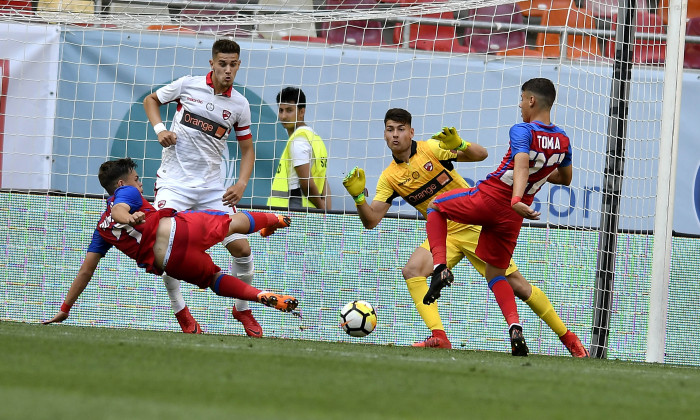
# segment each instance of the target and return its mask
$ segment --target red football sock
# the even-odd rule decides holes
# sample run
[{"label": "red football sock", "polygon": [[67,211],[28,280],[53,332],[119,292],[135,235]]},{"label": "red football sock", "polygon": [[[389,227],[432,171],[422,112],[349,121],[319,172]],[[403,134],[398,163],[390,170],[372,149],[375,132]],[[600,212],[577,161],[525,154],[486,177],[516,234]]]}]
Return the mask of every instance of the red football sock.
[{"label": "red football sock", "polygon": [[258,301],[257,296],[261,291],[254,287],[231,275],[221,274],[214,282],[211,286],[211,288],[217,295],[251,301]]},{"label": "red football sock", "polygon": [[447,221],[443,214],[437,211],[430,211],[427,215],[426,229],[434,264],[446,264],[446,247],[447,225]]},{"label": "red football sock", "polygon": [[489,281],[489,286],[492,291],[499,306],[504,316],[506,321],[509,326],[515,323],[519,324],[519,316],[515,300],[515,296],[512,287],[509,285],[504,276],[498,276]]},{"label": "red football sock", "polygon": [[273,226],[279,222],[278,216],[274,213],[252,212],[245,212],[248,216],[251,221],[251,225],[248,234],[253,233],[258,231],[264,228]]}]

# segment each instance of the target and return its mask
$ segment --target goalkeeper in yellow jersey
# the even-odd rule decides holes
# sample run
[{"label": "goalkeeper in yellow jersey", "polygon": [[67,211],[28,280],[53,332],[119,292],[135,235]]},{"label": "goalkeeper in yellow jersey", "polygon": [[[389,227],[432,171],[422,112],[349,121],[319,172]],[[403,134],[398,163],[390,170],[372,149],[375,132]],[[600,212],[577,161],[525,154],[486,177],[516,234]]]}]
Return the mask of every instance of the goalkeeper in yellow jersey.
[{"label": "goalkeeper in yellow jersey", "polygon": [[[453,189],[469,187],[466,182],[454,169],[453,162],[483,161],[488,154],[485,148],[477,144],[472,144],[461,139],[454,128],[445,128],[428,141],[413,141],[414,130],[411,126],[412,115],[404,109],[393,108],[387,111],[384,120],[385,126],[384,137],[393,157],[393,161],[382,173],[378,181],[377,192],[371,204],[366,201],[365,174],[361,168],[354,168],[342,182],[355,201],[360,218],[365,228],[371,229],[378,225],[389,209],[394,198],[401,197],[425,216],[428,205],[435,196]],[[507,282],[495,282],[492,291],[509,326],[512,355],[527,356],[528,350],[523,336],[515,301],[516,295],[526,303],[556,334],[574,357],[586,357],[587,353],[577,336],[567,328],[558,315],[544,292],[524,279],[512,259],[506,273]],[[433,272],[433,260],[427,239],[412,254],[402,270],[409,291],[420,315],[432,333],[426,340],[413,344],[418,347],[452,348],[445,332],[437,306],[424,303],[424,297],[428,290],[427,277]],[[448,220],[447,255],[447,267],[453,267],[465,256],[483,276],[486,264],[476,256],[475,252],[481,228],[477,226],[459,224]]]}]

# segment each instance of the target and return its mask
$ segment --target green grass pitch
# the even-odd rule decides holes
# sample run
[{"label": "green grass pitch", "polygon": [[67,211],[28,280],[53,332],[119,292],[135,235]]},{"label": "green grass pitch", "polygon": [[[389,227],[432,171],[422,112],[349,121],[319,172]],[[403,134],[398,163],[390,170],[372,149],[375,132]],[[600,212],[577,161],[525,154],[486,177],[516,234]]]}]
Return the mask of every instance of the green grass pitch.
[{"label": "green grass pitch", "polygon": [[519,359],[504,353],[426,349],[402,347],[213,335],[192,336],[178,333],[0,322],[0,419],[204,419],[225,418],[252,419],[485,419],[696,418],[700,373],[699,368],[599,360],[578,360],[566,357],[534,356]]}]

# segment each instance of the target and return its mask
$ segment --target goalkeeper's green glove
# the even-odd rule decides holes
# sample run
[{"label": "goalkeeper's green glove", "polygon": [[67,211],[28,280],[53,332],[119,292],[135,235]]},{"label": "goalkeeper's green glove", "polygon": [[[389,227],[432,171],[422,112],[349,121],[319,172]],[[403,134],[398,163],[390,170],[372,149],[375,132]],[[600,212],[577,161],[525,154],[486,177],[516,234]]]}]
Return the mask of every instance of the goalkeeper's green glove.
[{"label": "goalkeeper's green glove", "polygon": [[351,195],[358,206],[362,204],[366,201],[365,196],[366,189],[365,188],[365,183],[366,183],[364,170],[356,166],[350,172],[343,180],[343,184],[347,191]]},{"label": "goalkeeper's green glove", "polygon": [[432,136],[432,139],[439,140],[439,147],[446,150],[454,150],[463,151],[467,149],[472,143],[462,140],[454,127],[443,127],[442,131]]}]

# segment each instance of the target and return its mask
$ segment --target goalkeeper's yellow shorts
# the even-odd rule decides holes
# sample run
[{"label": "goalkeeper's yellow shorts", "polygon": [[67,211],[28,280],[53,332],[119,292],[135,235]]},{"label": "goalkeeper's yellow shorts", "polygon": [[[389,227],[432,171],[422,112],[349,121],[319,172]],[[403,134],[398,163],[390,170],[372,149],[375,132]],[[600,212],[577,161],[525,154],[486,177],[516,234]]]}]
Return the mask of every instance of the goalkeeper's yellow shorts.
[{"label": "goalkeeper's yellow shorts", "polygon": [[[465,256],[477,271],[483,276],[485,275],[485,262],[480,259],[475,253],[481,229],[481,226],[467,225],[463,225],[448,221],[448,232],[446,244],[447,246],[447,265],[450,269],[456,266]],[[512,258],[506,271],[507,276],[518,270],[518,268]],[[422,243],[421,247],[430,251],[429,243],[427,239]]]}]

